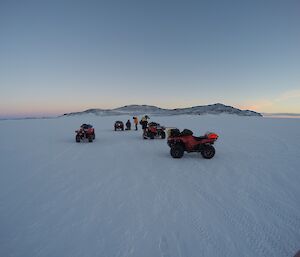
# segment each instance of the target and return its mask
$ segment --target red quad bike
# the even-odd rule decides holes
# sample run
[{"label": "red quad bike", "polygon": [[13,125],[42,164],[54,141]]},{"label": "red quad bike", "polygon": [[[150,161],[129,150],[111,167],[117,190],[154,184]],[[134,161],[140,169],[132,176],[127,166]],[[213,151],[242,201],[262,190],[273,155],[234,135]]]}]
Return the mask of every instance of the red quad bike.
[{"label": "red quad bike", "polygon": [[148,125],[147,129],[146,127],[146,137],[150,138],[151,139],[158,138],[165,139],[166,135],[165,131],[165,127],[159,125],[161,124],[155,122],[151,122]]},{"label": "red quad bike", "polygon": [[167,142],[170,148],[170,153],[173,158],[182,158],[184,154],[184,151],[189,152],[200,152],[203,158],[210,159],[214,157],[215,153],[215,149],[213,146],[214,142],[218,139],[218,135],[214,133],[206,133],[204,136],[198,137],[193,136],[193,132],[186,129],[181,132],[177,129],[170,129],[169,134],[168,140]]},{"label": "red quad bike", "polygon": [[78,143],[86,139],[89,141],[87,142],[93,142],[93,141],[95,138],[95,132],[93,126],[89,124],[82,124],[80,128],[80,129],[75,131],[76,135],[76,137],[75,138]]}]

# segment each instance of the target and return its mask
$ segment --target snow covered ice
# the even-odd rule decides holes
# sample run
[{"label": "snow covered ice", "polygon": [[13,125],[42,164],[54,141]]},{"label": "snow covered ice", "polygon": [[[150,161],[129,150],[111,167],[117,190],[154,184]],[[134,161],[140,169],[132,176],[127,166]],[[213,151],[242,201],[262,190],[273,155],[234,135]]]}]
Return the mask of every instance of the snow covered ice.
[{"label": "snow covered ice", "polygon": [[[220,136],[215,146],[216,154],[212,160],[204,160],[199,153],[186,153],[182,159],[173,159],[170,155],[166,140],[142,140],[141,131],[115,132],[113,126],[115,120],[128,120],[128,116],[104,116],[85,115],[53,119],[15,120],[0,121],[0,256],[23,257],[48,257],[119,256],[152,257],[156,256],[171,257],[219,257],[258,257],[262,256],[283,257],[293,256],[300,248],[300,119],[272,119],[256,117],[242,117],[231,115],[221,115],[152,117],[151,121],[156,121],[169,127],[188,128],[194,131],[194,135],[202,135],[207,131],[217,132]],[[95,127],[96,139],[93,143],[75,143],[75,130],[83,123],[90,123]]]}]

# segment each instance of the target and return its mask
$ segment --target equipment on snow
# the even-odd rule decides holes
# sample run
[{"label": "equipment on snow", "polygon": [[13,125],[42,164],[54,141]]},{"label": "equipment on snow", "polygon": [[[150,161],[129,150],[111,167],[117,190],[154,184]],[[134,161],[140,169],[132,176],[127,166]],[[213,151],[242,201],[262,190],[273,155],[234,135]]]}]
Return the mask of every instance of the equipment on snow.
[{"label": "equipment on snow", "polygon": [[197,137],[193,136],[193,132],[189,130],[185,129],[180,134],[178,129],[172,129],[168,131],[168,139],[167,143],[170,148],[170,153],[173,158],[182,158],[185,151],[189,153],[190,152],[200,152],[203,158],[210,159],[214,157],[215,153],[215,149],[213,146],[214,142],[218,139],[218,134],[209,132],[204,135],[205,136]]},{"label": "equipment on snow", "polygon": [[82,124],[80,127],[80,129],[75,131],[76,134],[75,139],[78,143],[86,139],[89,141],[87,142],[93,142],[93,141],[95,138],[95,131],[92,125],[88,124]]},{"label": "equipment on snow", "polygon": [[124,125],[122,121],[116,121],[114,125],[114,129],[115,131],[118,130],[122,130],[123,132],[124,128]]},{"label": "equipment on snow", "polygon": [[145,132],[144,139],[150,138],[151,139],[158,138],[165,139],[166,135],[165,131],[165,127],[164,126],[160,126],[160,124],[155,122],[150,122],[146,128]]}]

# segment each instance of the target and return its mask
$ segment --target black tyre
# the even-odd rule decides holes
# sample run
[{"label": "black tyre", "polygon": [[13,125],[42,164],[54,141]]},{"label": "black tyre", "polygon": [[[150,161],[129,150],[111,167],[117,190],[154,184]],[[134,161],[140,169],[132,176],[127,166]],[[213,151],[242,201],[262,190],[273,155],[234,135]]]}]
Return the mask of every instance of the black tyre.
[{"label": "black tyre", "polygon": [[89,142],[93,142],[93,136],[89,136],[88,139]]},{"label": "black tyre", "polygon": [[211,145],[205,145],[202,150],[201,153],[202,157],[206,159],[210,159],[214,157],[215,153],[215,148]]},{"label": "black tyre", "polygon": [[75,139],[78,144],[80,141],[80,136],[78,135],[77,134]]},{"label": "black tyre", "polygon": [[95,139],[95,132],[92,137],[93,139],[94,141]]},{"label": "black tyre", "polygon": [[161,138],[164,139],[165,139],[166,135],[167,134],[163,131],[161,131]]},{"label": "black tyre", "polygon": [[179,145],[175,145],[171,147],[170,152],[171,156],[174,158],[182,158],[184,154],[184,150],[183,146]]},{"label": "black tyre", "polygon": [[148,135],[150,139],[154,139],[154,134],[151,132],[149,132]]}]

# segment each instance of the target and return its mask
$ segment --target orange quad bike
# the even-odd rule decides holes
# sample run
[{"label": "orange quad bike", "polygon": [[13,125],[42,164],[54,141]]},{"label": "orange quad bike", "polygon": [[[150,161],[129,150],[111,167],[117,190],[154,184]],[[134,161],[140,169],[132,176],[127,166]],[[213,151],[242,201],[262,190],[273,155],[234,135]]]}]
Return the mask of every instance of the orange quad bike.
[{"label": "orange quad bike", "polygon": [[193,132],[187,129],[186,129],[181,132],[177,129],[172,129],[168,131],[168,135],[169,134],[167,143],[170,148],[170,153],[173,158],[182,158],[185,151],[189,153],[192,152],[200,152],[203,158],[210,159],[214,157],[215,153],[215,149],[213,145],[218,138],[218,134],[209,132],[203,136],[197,137],[193,136]]}]

